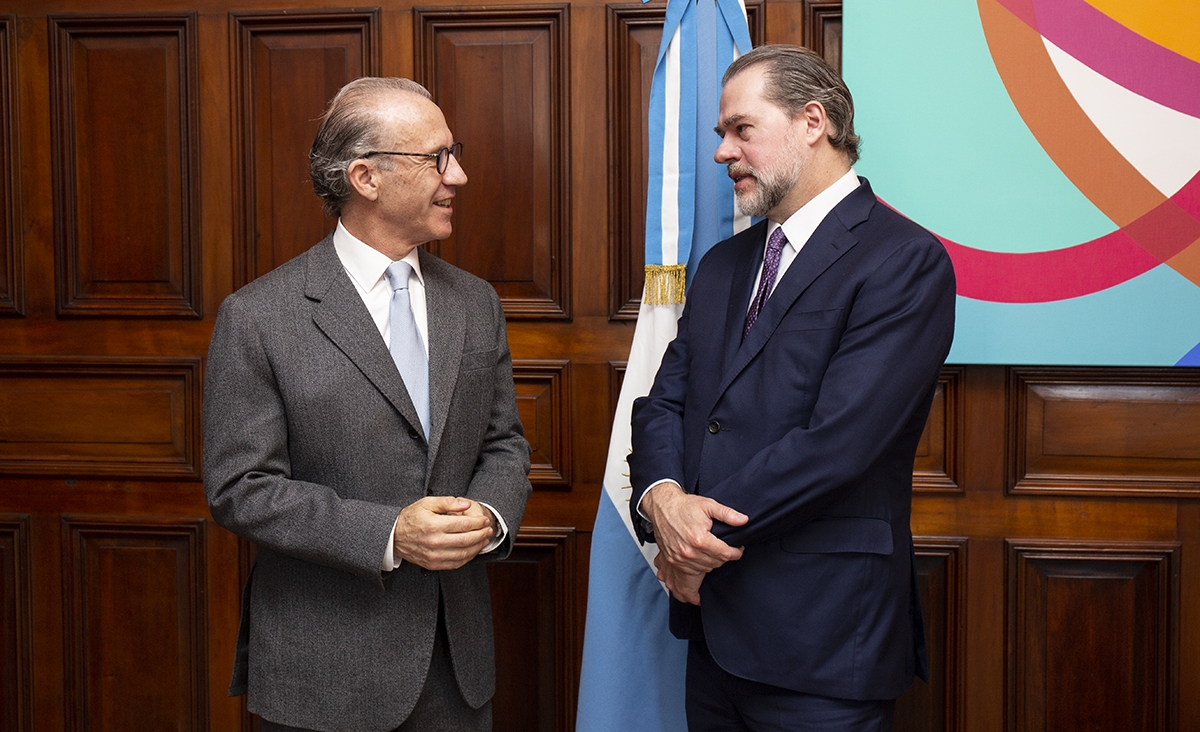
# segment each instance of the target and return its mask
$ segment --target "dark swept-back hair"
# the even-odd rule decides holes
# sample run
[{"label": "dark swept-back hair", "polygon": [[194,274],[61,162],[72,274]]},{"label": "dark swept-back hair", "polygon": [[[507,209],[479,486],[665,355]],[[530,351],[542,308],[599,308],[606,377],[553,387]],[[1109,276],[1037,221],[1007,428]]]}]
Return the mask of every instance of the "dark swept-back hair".
[{"label": "dark swept-back hair", "polygon": [[860,137],[854,133],[853,124],[854,108],[851,93],[839,74],[819,55],[804,47],[781,44],[759,46],[736,60],[725,71],[722,81],[722,87],[731,79],[752,66],[766,65],[763,97],[795,118],[809,102],[816,101],[824,107],[830,126],[828,137],[832,146],[848,155],[850,164],[854,164],[859,156]]},{"label": "dark swept-back hair", "polygon": [[[350,163],[381,145],[377,111],[373,99],[382,92],[401,91],[414,93],[431,100],[431,95],[425,87],[409,79],[394,77],[362,77],[343,86],[332,100],[326,112],[320,119],[318,131],[310,149],[310,176],[314,191],[322,200],[325,213],[333,217],[340,216],[342,208],[349,199],[352,191],[347,175],[347,169]],[[391,162],[383,158],[378,164],[385,169]]]}]

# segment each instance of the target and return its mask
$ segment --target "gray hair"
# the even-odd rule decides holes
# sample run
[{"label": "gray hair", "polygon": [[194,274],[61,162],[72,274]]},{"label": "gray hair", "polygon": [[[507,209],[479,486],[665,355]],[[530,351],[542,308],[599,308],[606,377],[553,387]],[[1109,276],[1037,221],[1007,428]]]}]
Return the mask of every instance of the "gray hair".
[{"label": "gray hair", "polygon": [[[333,217],[340,216],[342,208],[353,192],[346,173],[350,163],[380,146],[377,106],[372,101],[381,93],[399,91],[417,94],[431,100],[431,95],[425,87],[409,79],[393,77],[362,77],[347,84],[340,89],[321,118],[317,133],[310,149],[310,177],[315,192],[323,201],[323,208],[326,214]],[[379,166],[385,168],[391,163],[381,159]]]},{"label": "gray hair", "polygon": [[753,66],[761,64],[766,66],[763,97],[795,118],[809,102],[816,101],[824,107],[830,127],[828,137],[831,145],[846,154],[851,165],[858,161],[860,138],[854,133],[853,124],[854,108],[851,93],[838,72],[816,53],[804,47],[780,44],[759,46],[735,60],[726,70],[722,80],[722,87],[735,76]]}]

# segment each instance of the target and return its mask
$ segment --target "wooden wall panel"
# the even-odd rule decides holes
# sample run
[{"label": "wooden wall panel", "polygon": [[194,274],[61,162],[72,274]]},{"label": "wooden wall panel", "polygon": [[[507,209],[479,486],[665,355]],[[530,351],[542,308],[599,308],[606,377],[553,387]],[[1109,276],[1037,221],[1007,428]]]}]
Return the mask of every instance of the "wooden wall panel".
[{"label": "wooden wall panel", "polygon": [[571,318],[571,209],[568,5],[547,4],[494,7],[414,8],[416,78],[432,91],[458,141],[464,143],[463,166],[471,181],[459,191],[452,237],[428,245],[436,255],[493,283],[509,318],[566,319]]},{"label": "wooden wall panel", "polygon": [[235,244],[235,287],[250,281],[310,248],[332,230],[336,222],[322,215],[320,199],[313,193],[308,170],[308,151],[317,132],[319,118],[337,91],[352,79],[380,74],[379,11],[375,10],[302,10],[230,13],[235,120],[238,144],[238,238]]},{"label": "wooden wall panel", "polygon": [[964,439],[962,433],[965,423],[964,412],[965,406],[963,376],[965,369],[961,366],[947,366],[942,369],[928,419],[920,440],[914,464],[914,492],[931,492],[962,493],[959,469],[962,464]]},{"label": "wooden wall panel", "polygon": [[21,314],[24,308],[23,287],[24,281],[20,207],[16,187],[19,169],[16,128],[17,116],[16,96],[17,22],[16,15],[0,15],[0,316]]},{"label": "wooden wall panel", "polygon": [[121,15],[62,15],[49,17],[55,175],[55,236],[58,261],[58,311],[60,315],[200,317],[202,313],[199,220],[199,149],[198,68],[195,13],[175,14],[144,13]]},{"label": "wooden wall panel", "polygon": [[1011,428],[1013,432],[1010,487],[1013,493],[1113,495],[1200,495],[1200,398],[1200,369],[1080,369],[1024,368],[1011,371]]},{"label": "wooden wall panel", "polygon": [[0,640],[0,728],[14,732],[30,732],[34,729],[31,716],[32,682],[32,658],[31,607],[29,549],[29,520],[27,516],[0,514]]},{"label": "wooden wall panel", "polygon": [[571,479],[571,451],[570,362],[566,360],[514,360],[513,366],[518,408],[525,435],[532,449],[530,479],[535,489],[548,488],[569,488]]},{"label": "wooden wall panel", "polygon": [[0,474],[27,474],[198,478],[200,469],[200,358],[55,359],[31,357],[0,357]]},{"label": "wooden wall panel", "polygon": [[497,692],[493,699],[494,729],[498,732],[550,732],[573,728],[578,667],[574,659],[577,641],[574,623],[575,549],[575,529],[523,526],[517,536],[512,554],[507,560],[488,564],[497,657]]},{"label": "wooden wall panel", "polygon": [[819,54],[832,66],[840,72],[842,67],[842,12],[843,0],[801,0],[803,8],[803,33],[802,44]]},{"label": "wooden wall panel", "polygon": [[960,660],[966,645],[966,559],[967,539],[963,537],[914,537],[917,573],[925,624],[930,673],[930,683],[916,681],[897,702],[895,728],[904,732],[957,732],[964,729],[963,723],[965,686],[962,677],[965,667]]},{"label": "wooden wall panel", "polygon": [[[645,249],[645,226],[649,146],[648,131],[649,95],[665,16],[665,2],[606,4],[608,119],[609,168],[608,173],[610,287],[609,292],[609,315],[612,320],[637,320],[644,281]],[[756,46],[765,36],[762,1],[746,4],[751,40]],[[715,154],[718,139],[713,135],[712,148]]]},{"label": "wooden wall panel", "polygon": [[1011,540],[1006,542],[1008,663],[1007,688],[1007,730],[1026,732],[1099,729],[1143,732],[1175,730],[1177,648],[1179,627],[1178,544],[1165,542],[1037,541]]},{"label": "wooden wall panel", "polygon": [[207,648],[203,519],[98,519],[64,516],[63,523],[66,629],[68,728],[112,730],[154,729],[204,732],[208,729],[206,656]]}]

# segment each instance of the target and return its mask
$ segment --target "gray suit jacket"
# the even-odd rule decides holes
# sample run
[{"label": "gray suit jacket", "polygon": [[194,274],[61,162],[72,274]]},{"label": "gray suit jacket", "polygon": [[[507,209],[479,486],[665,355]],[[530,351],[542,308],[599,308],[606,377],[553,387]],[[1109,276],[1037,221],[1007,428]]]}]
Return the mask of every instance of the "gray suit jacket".
[{"label": "gray suit jacket", "polygon": [[[507,557],[529,496],[529,449],[518,418],[503,311],[491,285],[422,251],[419,255],[428,305],[431,431],[428,445],[399,374],[367,310],[336,255],[331,235],[312,249],[234,293],[221,306],[210,347],[204,394],[204,477],[209,506],[218,524],[258,544],[257,562],[243,594],[242,622],[231,694],[249,693],[249,709],[279,723],[318,729],[391,730],[408,717],[423,686],[434,642],[440,591],[455,674],[465,699],[476,708],[491,698],[495,686],[489,587],[483,560]],[[379,568],[399,510],[426,495],[466,496],[494,507],[509,527],[501,548],[453,571],[430,572],[408,562],[386,574]]]}]

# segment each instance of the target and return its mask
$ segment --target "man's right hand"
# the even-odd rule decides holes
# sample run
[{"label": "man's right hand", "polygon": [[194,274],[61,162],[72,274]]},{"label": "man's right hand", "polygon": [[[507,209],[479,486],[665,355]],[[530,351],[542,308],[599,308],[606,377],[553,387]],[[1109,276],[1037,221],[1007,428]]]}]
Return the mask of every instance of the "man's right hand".
[{"label": "man's right hand", "polygon": [[640,506],[653,525],[655,539],[660,552],[671,566],[689,574],[706,573],[728,562],[742,557],[742,549],[730,546],[711,533],[714,519],[732,526],[743,526],[748,520],[747,516],[712,499],[684,492],[680,486],[672,481],[655,485],[643,496]]},{"label": "man's right hand", "polygon": [[491,515],[476,502],[465,498],[442,496],[431,496],[420,499],[402,510],[396,523],[393,538],[393,550],[396,557],[430,570],[447,570],[460,568],[476,556],[489,544],[494,532]]}]

